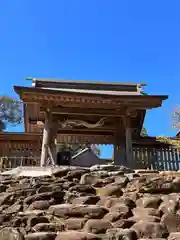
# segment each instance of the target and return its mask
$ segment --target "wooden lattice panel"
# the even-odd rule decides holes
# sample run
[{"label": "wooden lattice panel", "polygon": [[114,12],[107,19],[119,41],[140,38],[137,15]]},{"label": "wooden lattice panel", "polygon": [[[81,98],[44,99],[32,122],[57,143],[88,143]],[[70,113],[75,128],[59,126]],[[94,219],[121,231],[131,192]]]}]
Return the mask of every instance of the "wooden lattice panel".
[{"label": "wooden lattice panel", "polygon": [[76,135],[64,134],[58,134],[57,137],[57,143],[81,143],[98,144],[113,144],[113,136],[103,135],[86,135],[80,134]]}]

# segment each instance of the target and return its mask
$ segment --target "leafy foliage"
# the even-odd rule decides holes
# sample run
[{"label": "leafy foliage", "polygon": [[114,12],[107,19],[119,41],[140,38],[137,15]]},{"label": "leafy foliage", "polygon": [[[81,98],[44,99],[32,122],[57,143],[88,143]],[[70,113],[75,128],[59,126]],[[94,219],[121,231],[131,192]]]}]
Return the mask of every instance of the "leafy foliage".
[{"label": "leafy foliage", "polygon": [[[172,119],[173,123],[172,124],[173,128],[177,129],[176,130],[176,131],[180,131],[180,105],[176,105],[175,108],[174,112],[173,110]],[[158,138],[157,136],[157,140],[161,142],[167,143],[175,146],[178,148],[180,148],[180,139],[171,138],[163,136],[159,136]]]},{"label": "leafy foliage", "polygon": [[178,148],[180,148],[180,140],[179,139],[175,139],[163,136],[160,136],[156,138],[158,141],[169,144],[173,145]]},{"label": "leafy foliage", "polygon": [[175,108],[175,109],[172,115],[173,124],[171,125],[178,131],[180,131],[180,105],[176,105]]},{"label": "leafy foliage", "polygon": [[6,127],[7,123],[14,124],[20,124],[22,121],[22,113],[21,104],[20,102],[15,100],[12,98],[5,96],[1,96],[0,99],[0,131],[2,131],[6,129]]},{"label": "leafy foliage", "polygon": [[93,144],[92,146],[91,144],[91,147],[94,152],[97,156],[100,156],[101,155],[101,151],[98,145],[97,144]]},{"label": "leafy foliage", "polygon": [[142,137],[147,136],[148,136],[148,135],[147,131],[145,127],[143,127],[141,131],[141,136],[144,136]]}]

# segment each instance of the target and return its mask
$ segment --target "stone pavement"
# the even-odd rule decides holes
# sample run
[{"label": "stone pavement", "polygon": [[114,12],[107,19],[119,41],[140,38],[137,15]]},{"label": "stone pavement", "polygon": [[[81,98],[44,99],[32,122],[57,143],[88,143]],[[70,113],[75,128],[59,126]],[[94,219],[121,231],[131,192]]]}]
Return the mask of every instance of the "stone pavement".
[{"label": "stone pavement", "polygon": [[[51,169],[51,171],[46,169],[46,174],[42,175],[42,169],[36,169],[36,174],[27,176],[28,169],[23,169],[2,175],[0,175],[0,240],[120,240],[157,239],[180,240],[180,172],[162,172],[146,170],[138,170],[134,171],[122,166],[104,165],[99,166],[94,166],[88,169],[64,167]],[[21,174],[24,170],[26,174]]]}]

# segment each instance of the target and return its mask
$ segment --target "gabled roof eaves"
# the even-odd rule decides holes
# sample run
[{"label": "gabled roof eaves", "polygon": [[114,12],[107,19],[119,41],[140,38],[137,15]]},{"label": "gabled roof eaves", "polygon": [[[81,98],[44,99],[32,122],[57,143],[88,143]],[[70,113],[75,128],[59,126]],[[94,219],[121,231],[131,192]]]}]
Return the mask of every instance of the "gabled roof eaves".
[{"label": "gabled roof eaves", "polygon": [[41,89],[57,91],[66,92],[83,93],[91,94],[95,94],[110,95],[118,96],[119,95],[139,95],[140,97],[141,93],[140,91],[113,91],[101,90],[97,90],[81,89],[74,89],[58,88],[41,88]]}]

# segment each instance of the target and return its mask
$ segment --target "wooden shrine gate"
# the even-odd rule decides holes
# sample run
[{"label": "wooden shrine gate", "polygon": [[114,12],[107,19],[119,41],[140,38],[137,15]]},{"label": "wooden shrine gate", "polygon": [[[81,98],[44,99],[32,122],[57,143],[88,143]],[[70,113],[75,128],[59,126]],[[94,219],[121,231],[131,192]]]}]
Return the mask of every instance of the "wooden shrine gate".
[{"label": "wooden shrine gate", "polygon": [[[90,144],[103,144],[103,141],[114,145],[114,160],[115,164],[122,164],[130,167],[134,167],[133,152],[133,140],[139,138],[143,124],[146,110],[156,108],[161,106],[163,101],[167,99],[168,95],[152,95],[144,94],[143,88],[146,84],[134,83],[122,83],[83,81],[62,80],[42,79],[32,78],[32,87],[18,86],[14,86],[14,90],[19,96],[21,100],[27,107],[25,111],[25,129],[28,129],[27,125],[32,123],[37,126],[41,121],[43,128],[43,135],[41,153],[41,166],[46,166],[47,160],[50,157],[52,164],[55,164],[55,139],[58,134],[63,135],[65,134],[78,136],[86,138]],[[31,105],[31,109],[27,106]],[[95,139],[88,140],[93,137]]]}]

